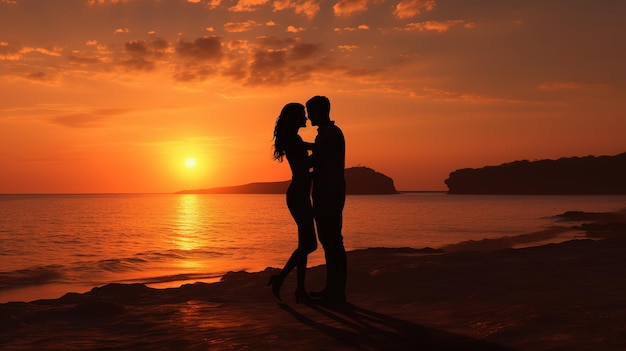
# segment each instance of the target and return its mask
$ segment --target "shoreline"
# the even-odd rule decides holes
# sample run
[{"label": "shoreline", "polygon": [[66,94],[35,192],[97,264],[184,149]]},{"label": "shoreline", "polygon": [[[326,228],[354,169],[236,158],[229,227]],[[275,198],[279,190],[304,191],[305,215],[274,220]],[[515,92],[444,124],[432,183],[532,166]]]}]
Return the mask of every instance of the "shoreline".
[{"label": "shoreline", "polygon": [[[14,302],[31,302],[39,300],[60,298],[68,292],[77,293],[86,293],[95,287],[99,287],[109,284],[143,284],[149,287],[161,289],[176,287],[197,282],[211,283],[219,281],[229,270],[225,270],[218,273],[209,272],[191,273],[173,273],[169,274],[137,276],[133,277],[107,280],[105,279],[89,284],[79,281],[69,282],[58,282],[53,279],[49,282],[38,284],[41,279],[54,278],[64,273],[54,271],[58,267],[50,266],[37,266],[35,270],[28,268],[5,273],[3,282],[0,286],[0,304]],[[472,239],[434,246],[406,246],[415,249],[425,248],[429,249],[433,248],[441,252],[470,251],[489,251],[508,248],[522,248],[562,242],[587,237],[580,228],[562,225],[558,220],[558,216],[552,216],[553,225],[544,229],[528,233],[481,239],[476,240]],[[309,259],[309,268],[323,263],[323,254],[321,250]],[[243,270],[251,273],[260,272],[268,266],[257,266],[253,268],[234,267],[230,270]],[[570,216],[567,220],[580,222],[580,218]],[[276,266],[269,264],[270,267],[281,267],[282,262],[275,262]],[[354,247],[349,250],[362,250],[368,247]],[[12,286],[10,278],[14,279],[18,285]],[[404,246],[380,246],[391,248]],[[24,275],[20,280],[19,273]],[[375,248],[379,246],[373,246],[369,248]]]},{"label": "shoreline", "polygon": [[[58,299],[0,304],[0,347],[5,350],[54,349],[76,350],[99,349],[201,350],[252,349],[351,350],[355,349],[392,350],[428,349],[433,350],[553,350],[613,350],[626,348],[626,304],[622,296],[626,288],[626,222],[621,214],[619,220],[600,218],[595,214],[582,214],[584,222],[594,216],[593,222],[579,225],[592,238],[525,248],[512,248],[478,251],[464,250],[445,252],[432,249],[376,248],[349,251],[348,304],[340,307],[294,304],[295,273],[287,279],[282,290],[282,302],[275,299],[266,283],[277,267],[254,273],[229,272],[217,283],[194,283],[177,288],[155,289],[139,284],[108,284],[83,294],[69,293]],[[325,266],[318,266],[307,269],[307,289],[316,290],[322,287],[325,275]]]}]

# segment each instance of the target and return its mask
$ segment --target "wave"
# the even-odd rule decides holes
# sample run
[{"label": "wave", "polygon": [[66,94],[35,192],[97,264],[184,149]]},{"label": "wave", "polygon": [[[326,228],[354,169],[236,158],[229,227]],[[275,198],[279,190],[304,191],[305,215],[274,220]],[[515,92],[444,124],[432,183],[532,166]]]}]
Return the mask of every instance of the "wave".
[{"label": "wave", "polygon": [[105,271],[118,273],[130,271],[141,270],[140,265],[149,261],[143,259],[137,258],[122,258],[120,259],[107,259],[98,261],[96,264],[97,267]]},{"label": "wave", "polygon": [[506,236],[498,238],[494,238],[478,240],[469,240],[454,244],[446,245],[441,248],[444,252],[467,251],[491,251],[505,249],[510,249],[520,245],[525,246],[536,246],[550,240],[556,239],[562,234],[573,231],[571,227],[553,226],[544,230],[531,233],[512,236]]},{"label": "wave", "polygon": [[119,279],[118,283],[130,283],[149,284],[153,284],[168,283],[182,281],[207,280],[217,279],[222,277],[224,273],[183,273],[181,274],[166,275],[160,276],[120,280]]},{"label": "wave", "polygon": [[131,257],[105,259],[101,260],[96,263],[97,267],[105,271],[116,273],[132,271],[144,270],[146,266],[156,262],[163,263],[167,263],[173,261],[185,260],[201,258],[209,258],[228,255],[226,253],[203,249],[185,250],[173,249],[162,251],[150,251],[138,253]]},{"label": "wave", "polygon": [[[220,278],[223,273],[185,273],[170,275],[141,277],[153,273],[155,268],[162,270],[177,266],[177,262],[184,260],[193,260],[223,256],[227,254],[205,249],[181,250],[176,249],[161,251],[150,251],[138,253],[129,257],[99,259],[101,260],[84,260],[61,265],[34,266],[10,271],[0,272],[0,291],[38,286],[49,284],[89,284],[98,285],[117,281],[122,282],[132,282],[148,284],[155,284],[181,281],[215,279]],[[119,280],[118,278],[129,274],[140,277],[127,280]]]},{"label": "wave", "polygon": [[162,251],[150,251],[138,253],[135,255],[147,260],[154,261],[160,261],[172,259],[187,259],[199,257],[214,257],[230,255],[224,252],[220,252],[207,248],[199,248],[195,249],[188,250],[178,249],[170,249]]},{"label": "wave", "polygon": [[21,287],[41,285],[60,280],[64,276],[65,266],[61,265],[49,265],[47,266],[37,266],[29,268],[6,272],[0,272],[0,290],[7,290]]}]

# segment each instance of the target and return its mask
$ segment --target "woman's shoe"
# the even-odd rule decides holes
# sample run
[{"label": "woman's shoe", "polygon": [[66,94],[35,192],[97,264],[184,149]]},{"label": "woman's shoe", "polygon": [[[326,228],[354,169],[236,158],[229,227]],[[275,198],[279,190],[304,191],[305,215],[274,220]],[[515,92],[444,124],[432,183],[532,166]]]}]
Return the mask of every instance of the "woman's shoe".
[{"label": "woman's shoe", "polygon": [[283,282],[280,276],[278,275],[273,275],[275,276],[271,276],[267,285],[271,285],[273,294],[275,295],[278,300],[282,301],[281,297],[280,296],[280,290]]},{"label": "woman's shoe", "polygon": [[299,304],[300,300],[302,300],[305,302],[310,301],[311,299],[311,298],[307,293],[305,290],[296,290],[295,292],[295,296],[296,304]]}]

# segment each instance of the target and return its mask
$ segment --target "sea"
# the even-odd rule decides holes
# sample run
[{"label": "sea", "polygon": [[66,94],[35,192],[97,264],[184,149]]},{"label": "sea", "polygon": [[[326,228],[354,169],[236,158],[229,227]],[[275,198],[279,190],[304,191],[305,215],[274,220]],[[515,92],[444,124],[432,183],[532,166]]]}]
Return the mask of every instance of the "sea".
[{"label": "sea", "polygon": [[[72,194],[68,195],[0,195],[0,303],[58,298],[69,292],[82,293],[110,283],[140,283],[157,288],[168,288],[196,282],[216,282],[228,271],[258,272],[270,267],[281,268],[297,245],[296,226],[287,209],[284,195],[264,194]],[[556,196],[452,195],[441,192],[407,192],[395,195],[349,195],[346,200],[343,232],[346,249],[350,251],[375,247],[402,248],[440,248],[461,242],[521,236],[557,226],[571,226],[576,224],[560,222],[555,216],[569,211],[608,212],[625,210],[626,196]],[[554,242],[584,238],[584,231],[571,230],[547,241]],[[320,247],[309,256],[309,266],[324,264],[323,251]],[[546,244],[546,240],[522,243],[520,247]]]}]

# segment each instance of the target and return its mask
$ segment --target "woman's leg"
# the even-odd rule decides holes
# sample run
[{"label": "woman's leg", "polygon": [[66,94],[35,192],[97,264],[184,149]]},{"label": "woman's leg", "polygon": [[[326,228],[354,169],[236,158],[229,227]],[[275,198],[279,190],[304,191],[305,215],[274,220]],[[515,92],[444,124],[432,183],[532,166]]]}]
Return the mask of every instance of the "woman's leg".
[{"label": "woman's leg", "polygon": [[316,237],[311,203],[308,197],[308,192],[303,196],[297,192],[294,192],[290,185],[287,195],[287,206],[298,228],[298,246],[293,252],[278,276],[273,277],[272,285],[274,294],[280,299],[279,292],[284,280],[295,267],[297,267],[297,283],[296,298],[298,301],[300,294],[305,295],[305,278],[308,254],[317,248],[317,239]]},{"label": "woman's leg", "polygon": [[308,257],[309,254],[317,249],[317,240],[315,232],[314,221],[312,215],[312,210],[305,212],[307,214],[300,220],[298,228],[299,238],[297,252],[298,250],[297,267],[297,290],[306,293],[305,284],[305,279]]},{"label": "woman's leg", "polygon": [[297,291],[300,291],[305,292],[305,278],[307,265],[307,261],[308,255],[304,254],[305,255],[299,255],[299,258],[297,264]]}]

